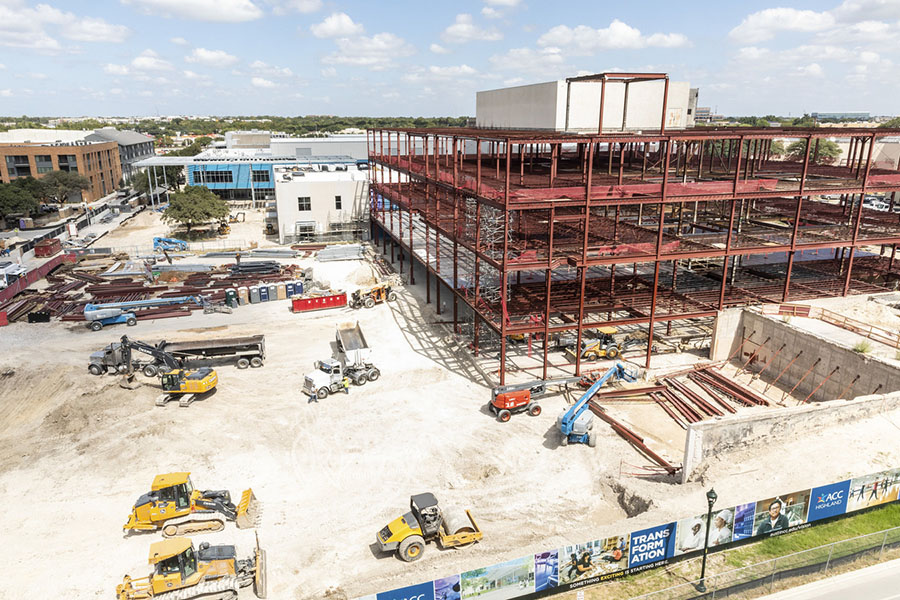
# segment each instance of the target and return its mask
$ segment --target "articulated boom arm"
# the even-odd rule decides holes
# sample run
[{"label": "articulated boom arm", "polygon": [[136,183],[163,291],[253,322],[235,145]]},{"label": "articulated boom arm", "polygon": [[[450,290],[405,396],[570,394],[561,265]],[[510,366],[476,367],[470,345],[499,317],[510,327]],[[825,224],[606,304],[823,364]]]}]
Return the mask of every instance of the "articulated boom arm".
[{"label": "articulated boom arm", "polygon": [[580,415],[588,408],[588,404],[591,399],[607,381],[613,377],[630,381],[634,381],[634,376],[626,370],[623,364],[618,362],[594,382],[575,404],[567,410],[563,418],[561,425],[563,434],[567,435],[572,432],[573,424]]},{"label": "articulated boom arm", "polygon": [[136,350],[145,354],[152,356],[162,362],[170,370],[174,370],[182,368],[180,362],[169,353],[141,341],[131,340],[126,336],[122,336],[121,340],[122,346],[128,350],[125,356],[125,361],[127,365],[131,365],[131,351]]}]

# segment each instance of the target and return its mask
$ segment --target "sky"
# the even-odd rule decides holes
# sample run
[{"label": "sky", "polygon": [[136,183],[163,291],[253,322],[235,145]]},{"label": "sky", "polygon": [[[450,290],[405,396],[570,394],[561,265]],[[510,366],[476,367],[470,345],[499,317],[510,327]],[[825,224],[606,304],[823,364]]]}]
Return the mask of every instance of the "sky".
[{"label": "sky", "polygon": [[808,112],[867,111],[879,115],[897,114],[900,83],[895,66],[900,60],[900,0],[733,1],[467,0],[436,2],[425,0],[57,0],[48,1],[0,0],[0,115],[65,116],[244,115],[475,116],[475,92],[607,71],[668,72],[673,81],[688,81],[700,90],[698,103],[720,114],[798,116]]}]

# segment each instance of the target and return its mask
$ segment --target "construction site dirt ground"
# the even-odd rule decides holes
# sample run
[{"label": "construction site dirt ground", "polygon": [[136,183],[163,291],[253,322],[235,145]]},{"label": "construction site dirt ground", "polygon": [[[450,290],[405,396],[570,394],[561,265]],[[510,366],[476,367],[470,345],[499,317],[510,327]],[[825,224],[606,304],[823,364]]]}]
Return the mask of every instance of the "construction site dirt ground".
[{"label": "construction site dirt ground", "polygon": [[[621,438],[600,422],[598,447],[560,445],[556,419],[567,403],[561,395],[545,397],[541,416],[517,415],[502,425],[485,409],[491,393],[485,382],[497,367],[496,356],[473,359],[464,342],[454,337],[418,288],[401,288],[399,301],[369,310],[342,309],[293,315],[286,300],[240,307],[232,315],[196,313],[187,318],[148,321],[91,332],[82,323],[16,324],[0,329],[0,502],[6,513],[0,524],[0,537],[7,548],[7,576],[0,598],[109,598],[123,575],[146,576],[148,545],[162,538],[154,533],[124,536],[121,529],[134,502],[158,473],[187,470],[199,489],[229,489],[234,496],[251,486],[263,507],[257,535],[268,554],[269,599],[352,598],[440,577],[567,545],[624,533],[704,511],[706,490],[714,485],[723,506],[900,465],[900,446],[896,444],[900,414],[887,414],[838,429],[818,432],[712,462],[701,482],[683,485],[666,476],[635,477],[633,465],[649,465]],[[124,335],[146,341],[265,334],[268,360],[260,370],[219,366],[218,393],[187,408],[154,406],[158,382],[138,376],[145,384],[137,390],[120,389],[116,376],[94,377],[87,372],[87,355]],[[376,551],[375,532],[407,510],[410,494],[432,491],[445,507],[469,508],[485,534],[482,542],[460,550],[443,550],[430,543],[422,559],[412,565]],[[310,404],[300,389],[313,361],[333,354],[335,324],[358,319],[383,374],[380,380]],[[309,259],[288,261],[315,268],[315,278],[349,290],[375,281],[367,262],[320,263]],[[255,532],[229,526],[222,532],[194,537],[195,542],[235,543],[240,557],[251,555]]]}]

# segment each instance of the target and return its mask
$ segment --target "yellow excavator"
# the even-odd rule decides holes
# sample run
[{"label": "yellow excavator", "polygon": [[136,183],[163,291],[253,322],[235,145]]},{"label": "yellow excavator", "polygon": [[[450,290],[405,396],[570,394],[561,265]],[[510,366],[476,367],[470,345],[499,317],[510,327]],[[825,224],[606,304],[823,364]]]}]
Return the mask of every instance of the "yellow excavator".
[{"label": "yellow excavator", "polygon": [[257,598],[266,598],[267,591],[265,551],[260,548],[257,536],[255,552],[251,558],[238,559],[233,545],[220,545],[212,546],[207,542],[202,542],[196,552],[189,538],[174,538],[154,543],[150,546],[149,563],[154,568],[147,577],[133,578],[127,574],[116,589],[117,600],[211,600],[215,598],[219,600],[237,599],[240,588],[251,586]]},{"label": "yellow excavator", "polygon": [[224,529],[226,521],[234,521],[239,529],[255,527],[259,512],[259,504],[251,489],[244,490],[238,505],[232,503],[230,493],[226,490],[195,490],[188,471],[156,475],[152,483],[151,491],[140,496],[133,507],[127,523],[123,527],[124,532],[161,530],[164,538],[195,533],[218,531]]}]

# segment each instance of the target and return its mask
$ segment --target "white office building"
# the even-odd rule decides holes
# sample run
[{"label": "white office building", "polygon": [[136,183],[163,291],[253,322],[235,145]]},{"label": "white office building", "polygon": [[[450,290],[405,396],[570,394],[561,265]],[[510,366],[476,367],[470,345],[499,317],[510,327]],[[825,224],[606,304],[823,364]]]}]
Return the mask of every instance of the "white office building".
[{"label": "white office building", "polygon": [[359,168],[353,161],[345,164],[316,164],[312,162],[274,166],[275,184],[275,208],[279,241],[283,244],[324,239],[349,239],[364,236],[368,226],[368,205],[369,201],[368,170]]}]

